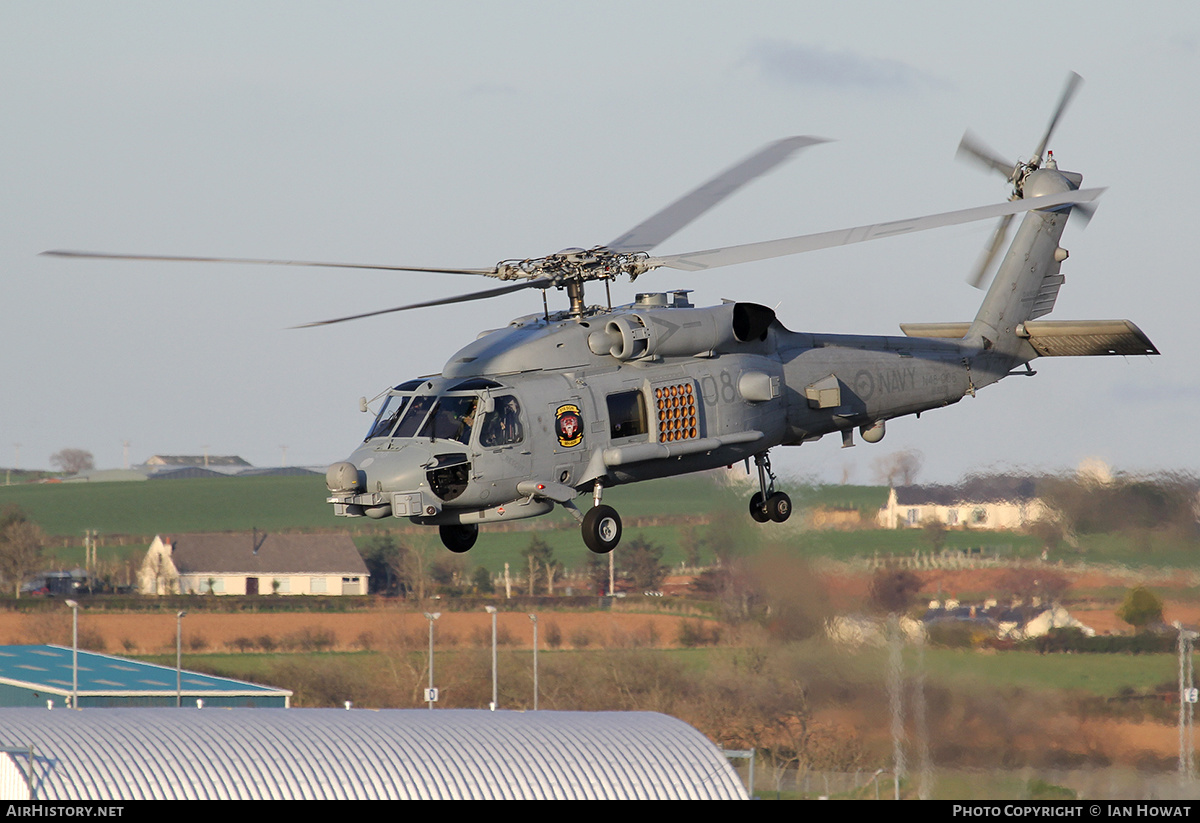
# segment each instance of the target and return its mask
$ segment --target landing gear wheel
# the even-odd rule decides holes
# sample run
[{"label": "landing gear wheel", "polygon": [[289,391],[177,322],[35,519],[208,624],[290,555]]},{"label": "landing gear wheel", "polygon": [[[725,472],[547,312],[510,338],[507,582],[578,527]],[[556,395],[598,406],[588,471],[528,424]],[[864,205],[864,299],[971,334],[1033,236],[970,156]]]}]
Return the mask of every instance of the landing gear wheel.
[{"label": "landing gear wheel", "polygon": [[766,523],[771,519],[764,502],[764,496],[760,493],[756,493],[750,498],[749,509],[750,516],[758,523]]},{"label": "landing gear wheel", "polygon": [[767,499],[765,508],[770,520],[779,523],[786,521],[790,517],[792,510],[792,504],[790,498],[785,493],[777,492],[770,495]]},{"label": "landing gear wheel", "polygon": [[619,543],[622,533],[622,525],[620,517],[614,508],[604,505],[598,505],[590,509],[584,517],[582,525],[582,534],[584,542],[591,551],[598,554],[606,554],[612,551]]},{"label": "landing gear wheel", "polygon": [[472,548],[478,537],[478,525],[441,525],[439,529],[439,535],[446,548],[455,553],[464,553]]}]

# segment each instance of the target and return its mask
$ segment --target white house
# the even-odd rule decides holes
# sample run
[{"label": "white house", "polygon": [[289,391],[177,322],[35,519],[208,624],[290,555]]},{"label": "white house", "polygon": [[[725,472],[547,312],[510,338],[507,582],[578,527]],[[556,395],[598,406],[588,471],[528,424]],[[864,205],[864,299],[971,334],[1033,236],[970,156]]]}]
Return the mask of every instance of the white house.
[{"label": "white house", "polygon": [[139,591],[144,594],[190,593],[240,595],[276,594],[281,595],[350,595],[367,593],[369,574],[360,554],[349,536],[344,534],[275,534],[253,533],[187,534],[164,538],[156,535],[139,572]]},{"label": "white house", "polygon": [[992,530],[1019,529],[1050,516],[1051,510],[1036,494],[1036,482],[1032,479],[1007,476],[973,478],[956,486],[903,486],[890,488],[887,503],[879,510],[878,521],[881,528],[916,528],[933,519],[951,528],[959,527]]}]

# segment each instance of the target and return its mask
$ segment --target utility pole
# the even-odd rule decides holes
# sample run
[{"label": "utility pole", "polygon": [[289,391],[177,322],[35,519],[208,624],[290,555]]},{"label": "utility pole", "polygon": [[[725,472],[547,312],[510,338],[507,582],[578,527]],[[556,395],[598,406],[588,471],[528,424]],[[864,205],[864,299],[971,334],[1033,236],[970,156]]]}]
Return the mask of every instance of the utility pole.
[{"label": "utility pole", "polygon": [[1179,689],[1180,703],[1178,727],[1179,735],[1179,762],[1178,769],[1181,781],[1188,786],[1195,778],[1193,725],[1194,707],[1198,697],[1197,690],[1194,684],[1194,669],[1192,664],[1194,640],[1198,637],[1197,633],[1184,629],[1179,621],[1173,623],[1178,633],[1179,673]]}]

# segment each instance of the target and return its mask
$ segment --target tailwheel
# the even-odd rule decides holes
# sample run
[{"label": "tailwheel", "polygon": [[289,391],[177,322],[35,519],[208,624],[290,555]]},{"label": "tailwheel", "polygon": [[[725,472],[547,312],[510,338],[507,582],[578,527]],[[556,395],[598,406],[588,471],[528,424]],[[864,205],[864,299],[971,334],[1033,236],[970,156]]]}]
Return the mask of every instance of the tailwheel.
[{"label": "tailwheel", "polygon": [[792,504],[789,496],[781,492],[775,492],[767,498],[765,506],[766,513],[770,520],[779,523],[786,521],[790,517],[792,510]]},{"label": "tailwheel", "polygon": [[757,522],[766,523],[771,519],[766,507],[763,494],[757,492],[750,498],[749,509],[750,516]]},{"label": "tailwheel", "polygon": [[478,525],[441,525],[439,529],[439,535],[446,548],[455,553],[464,553],[471,549],[477,540],[478,536]]},{"label": "tailwheel", "polygon": [[606,554],[612,551],[619,543],[622,533],[622,525],[620,517],[616,510],[606,505],[597,505],[588,511],[583,520],[582,527],[582,534],[584,542],[591,551],[598,554]]}]

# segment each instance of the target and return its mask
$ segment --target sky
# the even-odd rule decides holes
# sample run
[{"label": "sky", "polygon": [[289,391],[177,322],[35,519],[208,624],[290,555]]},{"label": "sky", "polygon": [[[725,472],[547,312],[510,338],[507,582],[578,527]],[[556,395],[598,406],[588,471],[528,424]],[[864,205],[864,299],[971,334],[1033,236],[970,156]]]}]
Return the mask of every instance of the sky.
[{"label": "sky", "polygon": [[[1200,6],[1183,2],[934,3],[532,2],[0,2],[0,196],[0,466],[43,470],[62,448],[86,448],[104,469],[157,454],[238,454],[257,466],[328,464],[348,456],[368,428],[357,401],[416,375],[435,373],[480,331],[542,309],[536,291],[319,328],[291,329],[301,323],[454,295],[495,284],[459,276],[280,267],[68,260],[38,256],[49,249],[472,267],[606,242],[765,143],[797,133],[831,138],[741,191],[655,250],[663,255],[1003,202],[1005,182],[953,157],[967,127],[1004,157],[1028,158],[1042,133],[1070,70],[1086,79],[1050,142],[1061,168],[1083,172],[1086,185],[1110,187],[1089,226],[1068,225],[1063,244],[1071,252],[1053,319],[1131,318],[1156,342],[1162,357],[1041,359],[1034,379],[1013,378],[945,410],[891,421],[884,442],[842,451],[836,438],[772,453],[777,470],[831,481],[872,482],[877,459],[902,448],[923,452],[922,481],[950,482],[969,472],[1008,468],[1059,470],[1095,457],[1123,471],[1198,470],[1200,385],[1195,181],[1200,180]],[[801,331],[897,334],[899,322],[970,320],[983,296],[965,282],[993,226],[981,223],[703,273],[660,270],[614,288],[614,302],[629,302],[637,291],[691,288],[697,306],[734,298],[774,306],[786,327]]]}]

